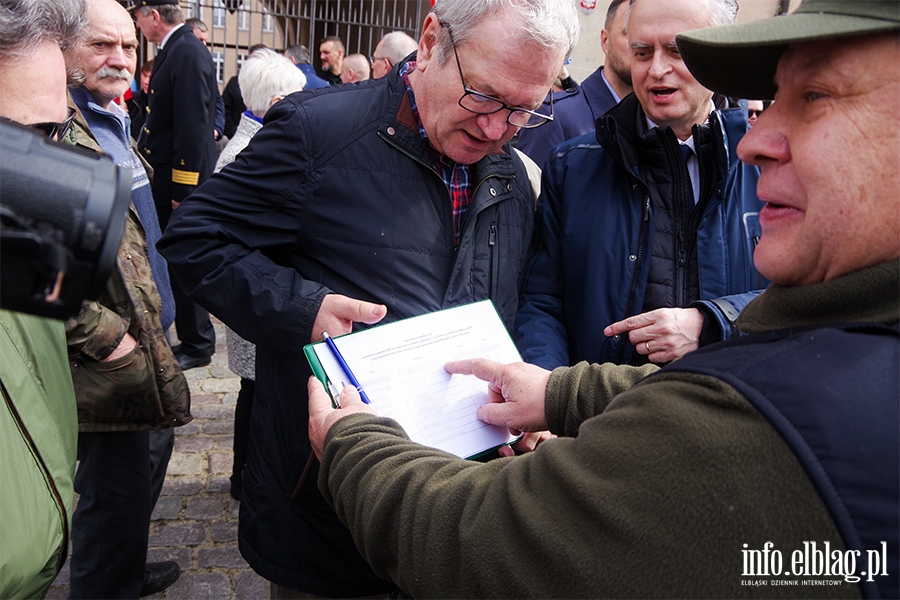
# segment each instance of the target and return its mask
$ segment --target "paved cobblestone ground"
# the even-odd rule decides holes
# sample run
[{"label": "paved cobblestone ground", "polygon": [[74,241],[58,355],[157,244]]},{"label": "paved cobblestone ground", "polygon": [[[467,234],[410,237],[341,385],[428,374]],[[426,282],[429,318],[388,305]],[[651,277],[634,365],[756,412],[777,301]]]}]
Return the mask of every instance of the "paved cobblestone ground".
[{"label": "paved cobblestone ground", "polygon": [[[165,591],[146,598],[165,600],[194,599],[260,599],[269,597],[269,583],[254,573],[240,555],[237,542],[238,504],[229,494],[229,478],[232,466],[233,414],[241,380],[228,369],[224,326],[214,319],[218,349],[210,365],[185,371],[191,392],[193,422],[176,429],[175,443],[164,486],[151,520],[148,561],[174,560],[183,568],[180,578]],[[67,598],[69,567],[68,561],[46,596],[51,599]]]}]

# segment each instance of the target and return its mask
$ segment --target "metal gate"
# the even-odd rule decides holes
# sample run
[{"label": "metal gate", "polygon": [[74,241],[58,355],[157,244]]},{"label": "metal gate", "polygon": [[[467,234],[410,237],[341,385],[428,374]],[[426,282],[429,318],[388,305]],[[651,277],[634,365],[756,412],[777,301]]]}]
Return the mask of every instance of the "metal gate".
[{"label": "metal gate", "polygon": [[261,43],[279,52],[288,46],[299,43],[309,47],[312,60],[317,69],[321,66],[318,51],[320,40],[327,35],[337,35],[343,40],[346,49],[345,54],[360,53],[369,57],[383,35],[392,31],[403,31],[418,40],[423,20],[430,9],[430,0],[180,0],[186,18],[196,17],[202,20],[208,28],[208,42],[217,70],[217,77],[221,87],[237,72],[252,45]]}]

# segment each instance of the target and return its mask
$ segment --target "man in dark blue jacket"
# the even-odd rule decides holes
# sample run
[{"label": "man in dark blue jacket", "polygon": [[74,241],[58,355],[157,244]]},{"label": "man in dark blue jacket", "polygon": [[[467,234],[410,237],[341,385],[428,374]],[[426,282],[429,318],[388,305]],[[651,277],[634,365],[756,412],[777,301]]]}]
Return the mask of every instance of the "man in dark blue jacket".
[{"label": "man in dark blue jacket", "polygon": [[291,60],[300,71],[304,74],[307,82],[303,89],[306,91],[323,87],[328,87],[329,83],[317,75],[315,69],[310,62],[311,56],[307,47],[298,43],[285,49],[283,55]]},{"label": "man in dark blue jacket", "polygon": [[548,111],[552,96],[554,120],[546,126],[538,129],[520,131],[516,146],[540,166],[544,165],[552,148],[565,141],[595,131],[595,121],[631,91],[630,54],[625,26],[630,3],[626,0],[613,0],[608,7],[605,23],[600,37],[605,63],[580,84],[573,88],[550,93],[545,100]]},{"label": "man in dark blue jacket", "polygon": [[[247,462],[244,468],[239,536],[241,553],[255,571],[275,584],[277,594],[303,593],[336,597],[388,594],[393,586],[375,575],[355,548],[349,533],[318,492],[307,432],[306,382],[311,372],[302,352],[303,345],[350,331],[354,324],[396,320],[490,297],[510,329],[533,227],[534,194],[525,168],[508,143],[520,127],[533,127],[548,119],[537,111],[577,36],[577,13],[568,0],[490,3],[485,0],[442,0],[426,18],[417,53],[382,79],[294,94],[269,109],[263,126],[237,160],[215,175],[176,211],[159,247],[192,296],[244,338],[257,344],[256,389]],[[533,27],[529,8],[542,16]]]},{"label": "man in dark blue jacket", "polygon": [[695,80],[674,48],[674,37],[681,31],[732,22],[738,5],[732,0],[662,2],[658,0],[639,0],[632,5],[628,23],[628,37],[633,50],[632,77],[634,92],[597,121],[597,131],[561,144],[545,166],[541,205],[537,218],[538,244],[527,269],[515,330],[516,340],[525,360],[549,369],[582,361],[636,364],[668,362],[703,343],[732,337],[732,322],[762,283],[752,263],[754,245],[759,236],[757,216],[761,205],[754,192],[759,170],[738,160],[735,149],[746,130],[746,114],[742,107],[716,111],[711,92]]}]

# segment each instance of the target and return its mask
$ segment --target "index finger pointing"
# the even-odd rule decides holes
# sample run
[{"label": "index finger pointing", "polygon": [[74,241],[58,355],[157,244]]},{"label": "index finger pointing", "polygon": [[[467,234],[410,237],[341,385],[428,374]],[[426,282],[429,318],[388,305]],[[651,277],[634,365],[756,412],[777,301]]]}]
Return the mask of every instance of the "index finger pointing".
[{"label": "index finger pointing", "polygon": [[444,366],[445,370],[451,374],[474,375],[484,381],[493,381],[499,374],[500,363],[482,358],[474,358],[448,362]]}]

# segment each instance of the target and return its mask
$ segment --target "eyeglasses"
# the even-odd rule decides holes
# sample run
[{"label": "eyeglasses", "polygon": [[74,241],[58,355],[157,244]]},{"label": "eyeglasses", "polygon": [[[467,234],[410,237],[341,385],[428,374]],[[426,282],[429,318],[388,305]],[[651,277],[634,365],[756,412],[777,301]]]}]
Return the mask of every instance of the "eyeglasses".
[{"label": "eyeglasses", "polygon": [[500,100],[476,91],[468,87],[465,82],[454,38],[450,26],[444,23],[440,24],[447,29],[456,60],[464,92],[458,103],[465,110],[478,114],[492,114],[504,109],[508,110],[507,122],[515,127],[524,128],[535,128],[553,120],[553,105],[552,94],[550,94],[550,114],[543,114],[519,107],[511,107]]},{"label": "eyeglasses", "polygon": [[369,58],[370,62],[370,66],[374,66],[375,63],[383,60],[387,62],[389,68],[393,68],[393,62],[387,57],[379,57],[372,55]]},{"label": "eyeglasses", "polygon": [[758,117],[764,111],[762,110],[752,109],[748,109],[748,117]]},{"label": "eyeglasses", "polygon": [[[52,141],[58,141],[64,137],[70,128],[78,112],[73,108],[69,107],[67,116],[65,120],[59,123],[51,122],[23,125],[26,127],[40,131],[46,135]],[[10,119],[1,116],[0,119],[6,122],[15,122]]]}]

